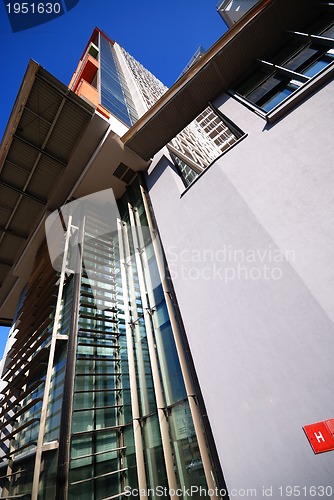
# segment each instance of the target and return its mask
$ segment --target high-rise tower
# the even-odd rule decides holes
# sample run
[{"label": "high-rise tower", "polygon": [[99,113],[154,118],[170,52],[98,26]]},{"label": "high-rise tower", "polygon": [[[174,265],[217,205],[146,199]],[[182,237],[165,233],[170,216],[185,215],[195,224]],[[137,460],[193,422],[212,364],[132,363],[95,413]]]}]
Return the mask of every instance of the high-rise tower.
[{"label": "high-rise tower", "polygon": [[[93,33],[70,83],[69,87],[79,95],[86,98],[95,105],[100,112],[113,115],[129,128],[169,89],[116,42],[112,41],[100,30],[96,28]],[[179,134],[172,138],[168,146],[184,176],[186,185],[237,140],[239,134],[218,117],[209,106],[207,108]]]}]

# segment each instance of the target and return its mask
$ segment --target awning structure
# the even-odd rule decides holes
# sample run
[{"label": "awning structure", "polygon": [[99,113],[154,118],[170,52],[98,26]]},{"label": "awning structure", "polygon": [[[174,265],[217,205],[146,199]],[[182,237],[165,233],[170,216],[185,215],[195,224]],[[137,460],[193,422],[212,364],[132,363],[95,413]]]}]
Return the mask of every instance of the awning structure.
[{"label": "awning structure", "polygon": [[131,150],[125,147],[118,134],[114,130],[115,124],[99,113],[94,106],[74,93],[34,61],[30,61],[2,141],[0,152],[0,325],[11,325],[21,291],[29,278],[34,257],[45,237],[44,223],[47,216],[67,202],[69,198],[77,198],[111,187],[116,197],[120,197],[136,172],[147,168],[147,163]]},{"label": "awning structure", "polygon": [[261,0],[251,9],[212,46],[129,130],[121,139],[125,145],[146,160],[151,158],[174,137],[180,132],[205,109],[208,103],[216,98],[229,88],[250,69],[255,59],[265,55],[269,51],[281,40],[287,30],[293,28],[294,24],[300,17],[300,12],[303,12],[303,23],[307,23],[318,0]]},{"label": "awning structure", "polygon": [[[25,246],[29,237],[40,222],[46,210],[48,199],[59,178],[66,168],[76,146],[90,122],[95,111],[93,107],[77,96],[34,61],[30,61],[1,144],[0,153],[0,286],[3,284]],[[2,324],[10,323],[4,318],[0,318]]]}]

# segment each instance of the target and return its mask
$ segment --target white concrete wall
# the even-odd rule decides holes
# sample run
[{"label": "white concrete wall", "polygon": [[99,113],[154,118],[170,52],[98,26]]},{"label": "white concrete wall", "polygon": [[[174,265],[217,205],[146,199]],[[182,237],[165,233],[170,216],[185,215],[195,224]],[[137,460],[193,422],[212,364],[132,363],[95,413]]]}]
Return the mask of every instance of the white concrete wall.
[{"label": "white concrete wall", "polygon": [[162,157],[151,170],[147,182],[194,360],[226,481],[232,498],[247,498],[242,490],[253,489],[247,496],[266,497],[262,488],[272,488],[272,498],[290,498],[284,489],[289,486],[300,486],[302,498],[311,498],[309,487],[332,486],[334,495],[334,451],[317,455],[313,453],[302,429],[304,425],[334,417],[334,334],[333,329],[334,305],[334,244],[334,177],[332,135],[334,120],[333,83],[320,90],[273,126],[267,126],[264,120],[233,99],[225,97],[216,103],[248,136],[218,160],[181,196],[183,187],[175,172]]}]

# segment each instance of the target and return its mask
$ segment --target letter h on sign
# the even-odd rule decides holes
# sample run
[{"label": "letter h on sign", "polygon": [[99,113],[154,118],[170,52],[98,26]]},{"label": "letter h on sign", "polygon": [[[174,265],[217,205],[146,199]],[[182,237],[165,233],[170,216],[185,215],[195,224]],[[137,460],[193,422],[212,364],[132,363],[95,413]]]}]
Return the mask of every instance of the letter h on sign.
[{"label": "letter h on sign", "polygon": [[334,418],[328,420],[304,426],[303,429],[315,454],[321,453],[329,451],[334,450]]}]

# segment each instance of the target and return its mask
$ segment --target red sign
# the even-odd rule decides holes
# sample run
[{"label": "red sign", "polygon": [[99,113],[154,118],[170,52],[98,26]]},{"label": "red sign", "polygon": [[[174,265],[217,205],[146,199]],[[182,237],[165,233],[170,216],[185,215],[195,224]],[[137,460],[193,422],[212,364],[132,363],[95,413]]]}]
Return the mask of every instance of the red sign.
[{"label": "red sign", "polygon": [[316,454],[329,451],[334,450],[334,418],[328,420],[304,426],[303,429],[313,449]]}]

